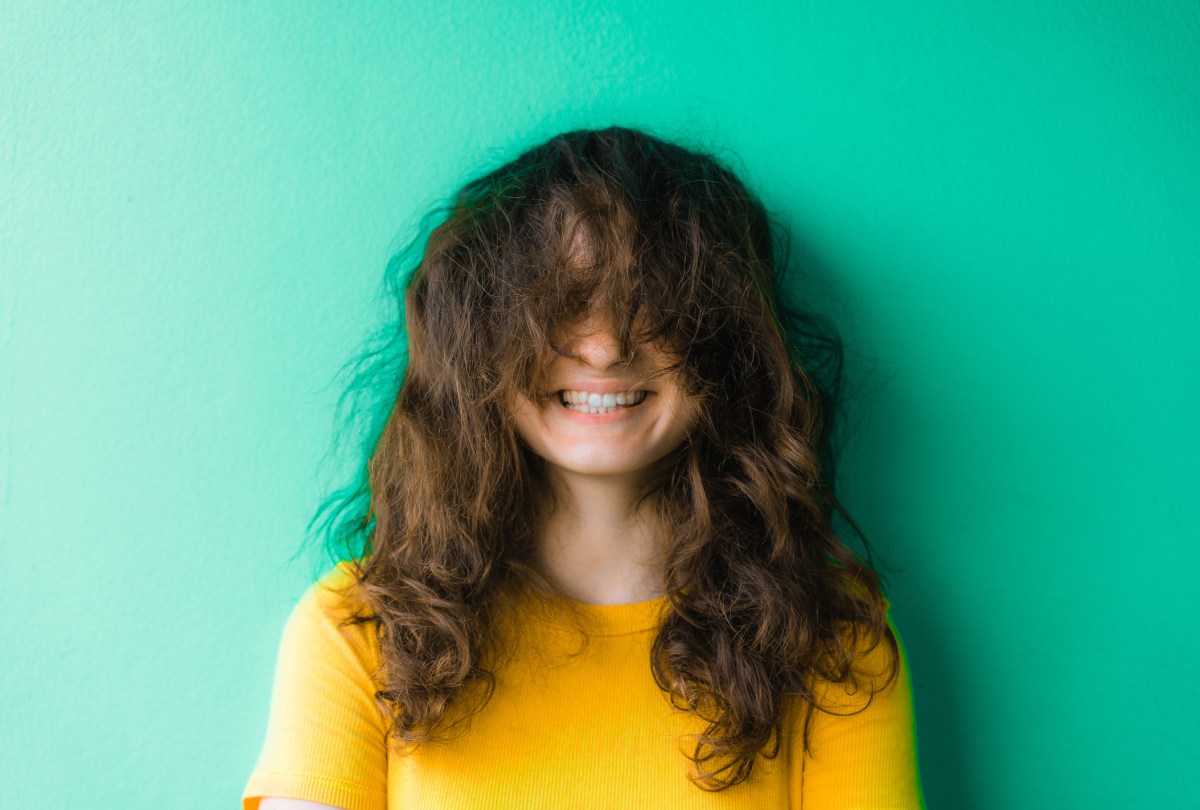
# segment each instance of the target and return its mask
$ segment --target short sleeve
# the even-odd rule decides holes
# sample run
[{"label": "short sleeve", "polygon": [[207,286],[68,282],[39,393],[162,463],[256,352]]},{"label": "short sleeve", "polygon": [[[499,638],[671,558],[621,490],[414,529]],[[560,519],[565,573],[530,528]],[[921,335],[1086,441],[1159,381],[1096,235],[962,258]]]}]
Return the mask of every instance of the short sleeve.
[{"label": "short sleeve", "polygon": [[[804,810],[922,810],[924,806],[918,770],[911,683],[907,660],[896,628],[892,625],[900,654],[897,676],[864,707],[865,691],[853,695],[840,686],[831,686],[823,696],[823,705],[830,707],[834,713],[817,710],[812,713],[809,735],[811,755],[804,755],[798,739],[794,745],[795,756],[804,760],[793,764],[793,773],[800,773],[799,794],[793,804]],[[882,641],[863,661],[863,670],[870,675],[883,675],[891,667],[891,646]]]},{"label": "short sleeve", "polygon": [[343,593],[353,582],[353,572],[343,563],[316,583],[295,606],[286,623],[278,655],[265,742],[242,796],[244,810],[257,810],[260,798],[269,796],[302,799],[351,810],[384,810],[387,800],[386,718],[377,706],[372,676],[379,655],[371,623],[338,626],[350,613],[351,600]]}]

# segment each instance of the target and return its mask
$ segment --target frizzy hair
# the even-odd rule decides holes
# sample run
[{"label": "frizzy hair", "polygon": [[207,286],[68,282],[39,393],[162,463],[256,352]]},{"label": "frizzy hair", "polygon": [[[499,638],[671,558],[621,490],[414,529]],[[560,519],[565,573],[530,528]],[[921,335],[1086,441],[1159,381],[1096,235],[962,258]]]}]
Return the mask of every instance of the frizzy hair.
[{"label": "frizzy hair", "polygon": [[[672,530],[660,555],[670,604],[646,665],[673,703],[707,724],[690,749],[691,777],[701,789],[721,790],[750,779],[756,759],[779,754],[786,713],[796,710],[806,752],[813,711],[831,711],[821,701],[822,683],[870,698],[895,678],[900,661],[879,580],[865,546],[857,553],[834,533],[835,513],[862,536],[834,495],[831,432],[841,370],[841,345],[821,320],[786,300],[786,236],[754,194],[715,157],[637,131],[615,127],[562,133],[464,186],[424,244],[423,255],[395,286],[408,323],[407,365],[395,382],[356,497],[344,497],[332,541],[344,544],[365,610],[351,620],[374,623],[381,650],[378,699],[391,718],[390,737],[414,745],[448,734],[452,714],[468,717],[488,700],[504,654],[493,631],[516,591],[557,592],[535,562],[534,522],[547,491],[541,460],[523,444],[509,415],[514,397],[542,398],[548,346],[561,352],[563,329],[599,306],[627,357],[647,342],[663,347],[681,386],[698,404],[698,418],[687,440],[663,460],[641,497]],[[891,662],[885,674],[868,672],[863,661],[882,643]]]}]

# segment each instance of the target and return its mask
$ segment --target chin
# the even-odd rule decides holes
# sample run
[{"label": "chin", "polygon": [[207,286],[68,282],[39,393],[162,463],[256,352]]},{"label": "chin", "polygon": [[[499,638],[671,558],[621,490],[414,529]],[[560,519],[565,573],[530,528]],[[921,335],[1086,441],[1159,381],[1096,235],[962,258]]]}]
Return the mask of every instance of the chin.
[{"label": "chin", "polygon": [[631,458],[627,453],[617,457],[608,457],[593,455],[581,457],[561,458],[551,462],[566,471],[581,475],[611,476],[633,474],[642,472],[654,465],[654,459],[646,457]]}]

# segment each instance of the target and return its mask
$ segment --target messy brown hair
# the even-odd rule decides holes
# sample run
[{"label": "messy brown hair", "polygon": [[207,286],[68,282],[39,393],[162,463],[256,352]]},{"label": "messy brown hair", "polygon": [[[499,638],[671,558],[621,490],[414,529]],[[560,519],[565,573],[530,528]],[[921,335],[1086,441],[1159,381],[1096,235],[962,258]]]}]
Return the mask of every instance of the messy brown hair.
[{"label": "messy brown hair", "polygon": [[[671,530],[661,556],[670,608],[658,629],[647,666],[674,703],[708,724],[690,752],[693,780],[704,789],[724,789],[750,778],[757,757],[778,755],[787,710],[799,711],[804,749],[822,682],[870,695],[895,677],[899,655],[870,553],[854,550],[834,533],[835,514],[862,536],[834,496],[830,435],[841,365],[841,346],[823,322],[787,298],[785,236],[755,195],[716,157],[628,128],[560,134],[462,187],[409,269],[394,261],[397,294],[408,326],[408,352],[369,458],[360,501],[346,500],[340,540],[356,535],[360,543],[343,554],[354,560],[357,586],[381,641],[380,701],[391,713],[390,736],[416,745],[444,733],[451,705],[468,716],[487,702],[504,650],[497,649],[496,620],[516,589],[552,594],[555,588],[536,563],[533,525],[546,484],[541,460],[523,444],[509,415],[515,396],[540,397],[547,347],[559,348],[560,329],[599,305],[628,356],[646,341],[664,347],[683,388],[698,404],[698,418],[687,440],[664,460],[642,496]],[[882,681],[864,672],[863,658],[882,643],[889,647],[891,668]]]}]

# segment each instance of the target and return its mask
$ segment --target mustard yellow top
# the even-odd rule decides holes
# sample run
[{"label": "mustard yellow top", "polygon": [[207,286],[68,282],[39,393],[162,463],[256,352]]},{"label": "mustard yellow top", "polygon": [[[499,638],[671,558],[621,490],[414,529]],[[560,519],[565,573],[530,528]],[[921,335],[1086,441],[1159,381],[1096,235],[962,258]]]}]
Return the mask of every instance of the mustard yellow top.
[{"label": "mustard yellow top", "polygon": [[[589,627],[588,641],[543,610],[518,612],[519,642],[509,662],[497,670],[494,695],[459,737],[398,753],[386,745],[386,719],[376,705],[371,677],[379,657],[372,625],[338,626],[348,603],[334,592],[354,581],[345,562],[320,579],[293,610],[282,636],[264,748],[243,793],[243,810],[256,810],[262,796],[292,797],[352,810],[530,810],[534,808],[803,808],[807,810],[917,810],[923,806],[918,777],[908,665],[902,659],[900,677],[862,712],[839,717],[815,711],[811,729],[812,756],[802,756],[796,717],[786,717],[783,744],[777,759],[757,759],[751,780],[724,791],[704,792],[688,779],[687,736],[703,730],[703,721],[672,707],[652,678],[648,656],[665,599],[614,606],[577,605]],[[856,697],[834,692],[849,706],[856,706]]]}]

